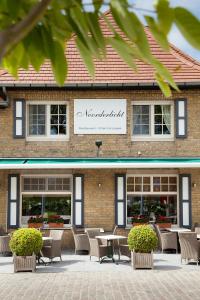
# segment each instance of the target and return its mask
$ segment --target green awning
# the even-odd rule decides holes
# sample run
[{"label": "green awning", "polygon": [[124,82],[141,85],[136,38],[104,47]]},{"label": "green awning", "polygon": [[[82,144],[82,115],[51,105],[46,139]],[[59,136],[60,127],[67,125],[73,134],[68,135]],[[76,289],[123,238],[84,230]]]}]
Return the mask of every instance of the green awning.
[{"label": "green awning", "polygon": [[200,157],[172,158],[132,158],[127,158],[15,158],[17,159],[9,158],[0,158],[0,169],[103,169],[126,168],[124,169],[133,168],[200,168]]}]

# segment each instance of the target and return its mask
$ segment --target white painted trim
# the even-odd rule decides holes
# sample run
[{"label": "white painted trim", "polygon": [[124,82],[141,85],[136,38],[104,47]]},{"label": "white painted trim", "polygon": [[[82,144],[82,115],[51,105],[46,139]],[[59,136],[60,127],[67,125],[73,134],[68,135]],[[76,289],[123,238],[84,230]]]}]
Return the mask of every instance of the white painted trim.
[{"label": "white painted trim", "polygon": [[[35,101],[31,100],[33,101],[26,101],[26,141],[43,141],[69,141],[69,131],[70,125],[69,127],[70,122],[69,117],[69,101],[47,101],[49,100],[43,101]],[[46,133],[45,135],[41,135],[35,136],[28,135],[29,129],[29,105],[45,105],[46,107],[45,113],[46,115],[46,125],[45,123],[46,129]],[[66,111],[67,109],[66,118],[66,131],[67,131],[66,135],[55,135],[55,136],[50,134],[50,105],[54,105],[66,105]]]},{"label": "white painted trim", "polygon": [[88,169],[125,169],[123,168],[129,169],[134,168],[143,169],[152,168],[150,169],[164,168],[168,169],[173,168],[171,169],[180,168],[200,168],[200,162],[187,162],[189,163],[178,162],[174,163],[174,162],[150,163],[134,163],[127,163],[123,162],[117,163],[111,163],[107,162],[109,163],[86,163],[82,164],[78,163],[67,163],[59,164],[61,163],[45,164],[40,163],[36,164],[4,164],[0,164],[0,169],[7,170],[13,169],[11,170],[27,169],[31,170],[38,169]]}]

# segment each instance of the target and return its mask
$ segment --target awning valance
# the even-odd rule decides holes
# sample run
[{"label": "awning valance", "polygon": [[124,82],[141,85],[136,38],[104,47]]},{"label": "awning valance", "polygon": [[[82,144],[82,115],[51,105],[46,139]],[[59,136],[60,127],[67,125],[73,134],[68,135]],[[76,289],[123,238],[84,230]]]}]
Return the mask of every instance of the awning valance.
[{"label": "awning valance", "polygon": [[127,158],[19,158],[15,159],[11,158],[0,158],[0,169],[116,169],[123,168],[127,169],[136,168],[195,168],[200,168],[200,157],[190,158],[186,157],[186,158],[131,158]]}]

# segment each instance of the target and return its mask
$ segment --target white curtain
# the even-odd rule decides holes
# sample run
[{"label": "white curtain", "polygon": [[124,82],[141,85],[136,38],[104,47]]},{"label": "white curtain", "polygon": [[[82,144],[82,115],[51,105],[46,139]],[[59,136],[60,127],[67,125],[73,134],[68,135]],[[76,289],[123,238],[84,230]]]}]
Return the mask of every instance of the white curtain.
[{"label": "white curtain", "polygon": [[171,133],[171,106],[169,105],[162,105],[162,112],[164,120],[165,126],[166,124],[168,131],[169,129],[169,133]]}]

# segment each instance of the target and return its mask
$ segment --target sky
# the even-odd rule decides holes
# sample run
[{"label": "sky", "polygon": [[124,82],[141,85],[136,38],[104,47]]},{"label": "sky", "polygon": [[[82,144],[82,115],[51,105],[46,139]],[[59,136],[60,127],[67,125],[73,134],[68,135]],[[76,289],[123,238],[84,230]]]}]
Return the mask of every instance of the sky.
[{"label": "sky", "polygon": [[[179,30],[174,26],[171,31],[169,35],[169,39],[171,43],[172,43],[183,51],[199,61],[200,61],[200,51],[195,49],[189,45],[179,32]],[[171,5],[174,6],[180,6],[185,7],[193,13],[199,20],[200,18],[200,0],[171,0]],[[137,14],[138,14],[140,18],[142,14],[146,13],[145,11],[139,10],[138,9],[142,9],[153,10],[153,6],[154,0],[129,0],[130,3],[134,4],[137,8]]]}]

